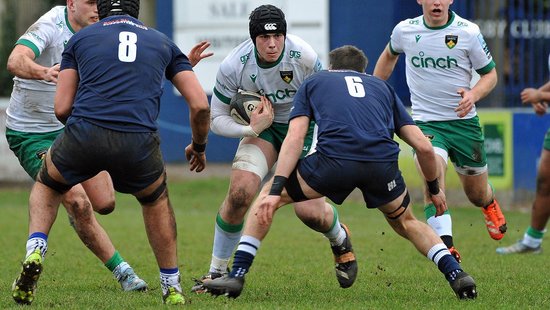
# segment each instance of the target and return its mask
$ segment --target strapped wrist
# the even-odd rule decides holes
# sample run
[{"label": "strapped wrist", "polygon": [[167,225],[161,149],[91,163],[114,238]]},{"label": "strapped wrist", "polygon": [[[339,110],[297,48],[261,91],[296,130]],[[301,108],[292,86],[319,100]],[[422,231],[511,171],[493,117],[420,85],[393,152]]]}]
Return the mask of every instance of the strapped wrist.
[{"label": "strapped wrist", "polygon": [[435,195],[439,194],[440,191],[438,178],[435,179],[431,181],[426,181],[430,195]]},{"label": "strapped wrist", "polygon": [[247,136],[258,137],[259,135],[259,134],[255,132],[253,128],[249,125],[245,126],[246,129],[245,130],[245,136]]},{"label": "strapped wrist", "polygon": [[193,141],[192,142],[192,146],[194,151],[198,153],[204,153],[206,148],[207,143],[201,144],[197,143]]},{"label": "strapped wrist", "polygon": [[287,180],[287,177],[277,175],[275,176],[274,176],[272,185],[270,190],[269,195],[273,195],[280,196]]}]

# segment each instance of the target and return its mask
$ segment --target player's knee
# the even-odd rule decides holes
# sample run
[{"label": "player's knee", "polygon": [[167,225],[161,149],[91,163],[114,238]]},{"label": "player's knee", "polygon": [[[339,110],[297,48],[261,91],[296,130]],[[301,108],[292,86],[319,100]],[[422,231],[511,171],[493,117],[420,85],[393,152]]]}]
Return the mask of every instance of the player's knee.
[{"label": "player's knee", "polygon": [[230,189],[227,199],[227,205],[230,209],[235,210],[247,210],[252,203],[255,193],[250,193],[250,191],[243,187],[239,187],[235,189]]},{"label": "player's knee", "polygon": [[70,219],[72,219],[72,226],[75,227],[74,222],[82,223],[87,221],[92,216],[93,216],[91,204],[87,197],[84,193],[73,193],[69,190],[64,196],[63,204],[67,210]]},{"label": "player's knee", "polygon": [[110,201],[108,202],[103,204],[97,205],[93,205],[93,207],[94,211],[98,213],[98,214],[105,215],[109,214],[113,212],[115,208],[115,201]]}]

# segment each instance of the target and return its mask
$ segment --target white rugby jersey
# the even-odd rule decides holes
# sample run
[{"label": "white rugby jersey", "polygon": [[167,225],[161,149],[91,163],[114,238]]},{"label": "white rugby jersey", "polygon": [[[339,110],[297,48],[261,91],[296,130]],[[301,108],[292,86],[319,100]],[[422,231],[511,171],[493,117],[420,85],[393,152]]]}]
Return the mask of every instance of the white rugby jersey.
[{"label": "white rugby jersey", "polygon": [[[10,103],[6,111],[7,115],[6,126],[13,130],[28,132],[47,132],[60,129],[64,126],[56,119],[54,112],[54,99],[56,87],[55,83],[39,80],[25,79],[14,77],[14,89]],[[27,46],[34,51],[36,63],[46,67],[50,67],[61,62],[64,47],[74,33],[68,21],[66,6],[56,6],[42,16],[20,37],[16,43]],[[41,91],[40,96],[27,97],[27,90]]]},{"label": "white rugby jersey", "polygon": [[304,80],[315,72],[322,69],[322,65],[317,54],[309,44],[295,35],[287,34],[284,49],[278,61],[267,66],[259,64],[254,45],[250,38],[239,45],[223,60],[218,71],[214,88],[214,95],[222,102],[229,104],[231,99],[239,89],[263,93],[272,103],[274,110],[274,122],[287,124],[295,93]]},{"label": "white rugby jersey", "polygon": [[[450,11],[451,17],[448,23],[440,27],[427,27],[422,16],[400,22],[393,30],[390,42],[390,50],[395,55],[405,53],[407,83],[411,94],[412,114],[414,120],[425,121],[439,121],[460,119],[454,111],[462,97],[456,92],[460,87],[469,90],[473,70],[482,75],[493,69],[495,64],[478,26]],[[463,119],[473,118],[476,114],[475,104],[473,108]]]}]

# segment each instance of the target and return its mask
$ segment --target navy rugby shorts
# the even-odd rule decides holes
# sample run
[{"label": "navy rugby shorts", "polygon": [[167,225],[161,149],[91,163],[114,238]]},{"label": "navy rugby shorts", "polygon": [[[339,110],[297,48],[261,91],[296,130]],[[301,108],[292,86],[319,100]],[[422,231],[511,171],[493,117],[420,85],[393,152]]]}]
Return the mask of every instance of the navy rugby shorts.
[{"label": "navy rugby shorts", "polygon": [[52,161],[69,185],[74,185],[82,182],[105,170],[109,173],[113,181],[115,190],[124,193],[136,193],[146,188],[164,174],[165,169],[160,147],[160,139],[157,132],[121,132],[102,127],[81,119],[67,126],[63,132],[56,139],[51,148]]},{"label": "navy rugby shorts", "polygon": [[[406,185],[399,169],[397,161],[391,162],[365,162],[335,158],[331,158],[320,153],[316,152],[299,161],[298,166],[298,170],[301,176],[311,188],[332,200],[335,203],[340,205],[349,195],[355,188],[359,188],[362,192],[365,203],[368,208],[377,208],[394,200],[398,197],[406,190]],[[287,186],[300,186],[292,182]]]}]

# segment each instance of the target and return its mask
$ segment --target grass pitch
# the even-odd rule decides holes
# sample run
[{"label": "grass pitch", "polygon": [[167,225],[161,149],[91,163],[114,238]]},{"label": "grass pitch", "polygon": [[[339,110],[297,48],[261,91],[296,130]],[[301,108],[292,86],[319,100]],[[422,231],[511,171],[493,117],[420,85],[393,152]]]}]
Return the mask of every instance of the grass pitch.
[{"label": "grass pitch", "polygon": [[[290,206],[283,207],[277,214],[270,233],[262,244],[251,271],[247,276],[245,289],[238,299],[190,294],[191,278],[199,277],[206,272],[209,266],[215,215],[227,189],[228,179],[214,178],[206,180],[180,181],[170,183],[170,193],[178,224],[178,245],[181,280],[188,301],[187,308],[192,309],[463,309],[550,309],[548,254],[500,256],[495,253],[496,246],[511,244],[520,238],[529,222],[529,214],[520,211],[506,212],[509,230],[503,241],[493,241],[486,232],[481,212],[473,207],[452,207],[455,243],[463,257],[462,267],[476,279],[479,295],[475,301],[459,301],[435,265],[415,250],[411,244],[394,233],[378,211],[366,209],[361,203],[348,201],[338,208],[342,222],[350,227],[359,266],[359,274],[356,282],[350,289],[340,289],[335,278],[331,253],[327,240],[309,229],[296,218]],[[149,284],[150,290],[144,293],[123,293],[112,275],[102,264],[80,241],[68,223],[65,211],[61,209],[49,238],[49,249],[33,306],[34,309],[56,308],[75,309],[135,309],[158,308],[162,306],[161,294],[156,263],[146,237],[140,207],[133,197],[128,195],[117,195],[117,206],[114,214],[98,217],[120,253]],[[11,298],[11,283],[18,273],[24,255],[28,225],[27,204],[29,188],[0,190],[0,225],[2,232],[0,258],[0,309],[21,309]],[[416,205],[414,209],[416,216],[423,219],[422,206]]]}]

